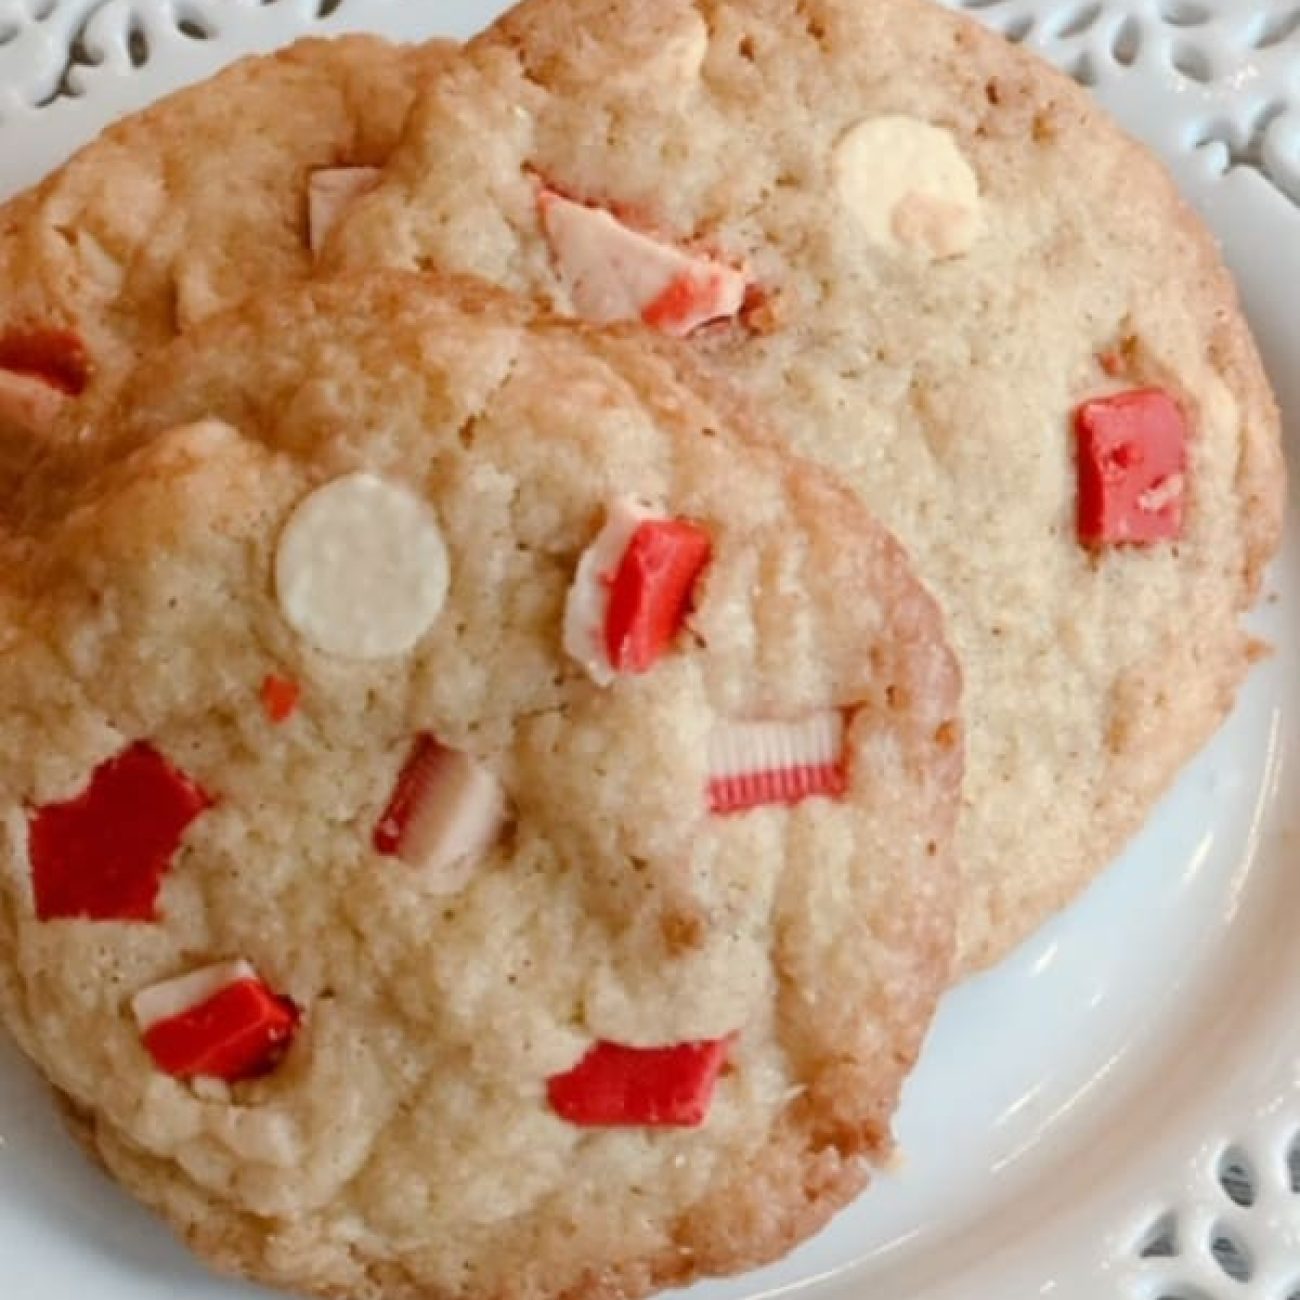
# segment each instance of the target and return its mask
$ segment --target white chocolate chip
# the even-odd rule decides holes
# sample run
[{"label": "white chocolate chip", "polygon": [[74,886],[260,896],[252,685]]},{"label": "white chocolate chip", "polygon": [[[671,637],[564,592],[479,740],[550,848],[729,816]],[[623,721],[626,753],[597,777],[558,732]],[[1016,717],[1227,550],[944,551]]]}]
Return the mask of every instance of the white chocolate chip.
[{"label": "white chocolate chip", "polygon": [[605,525],[580,558],[566,603],[562,642],[567,653],[582,666],[598,685],[608,686],[616,675],[608,654],[605,633],[610,584],[637,529],[645,521],[662,517],[643,502],[629,496],[616,499],[608,508]]},{"label": "white chocolate chip", "polygon": [[229,986],[246,981],[259,981],[257,971],[243,959],[219,963],[190,972],[182,976],[153,985],[136,994],[132,1001],[132,1010],[140,1033],[146,1033],[155,1025],[180,1015],[204,1003]]},{"label": "white chocolate chip", "polygon": [[289,624],[321,652],[354,659],[376,659],[407,653],[434,623],[446,599],[449,580],[448,556],[433,510],[409,489],[363,471],[340,478],[313,492],[298,504],[281,533],[276,559],[276,588],[282,611]]},{"label": "white chocolate chip", "polygon": [[982,232],[982,208],[978,179],[949,131],[908,116],[892,115],[866,119],[850,129],[838,142],[832,160],[834,182],[840,201],[853,215],[870,241],[887,250],[907,249],[927,259],[944,259],[968,252]]},{"label": "white chocolate chip", "polygon": [[578,203],[546,190],[539,197],[542,224],[555,259],[558,275],[575,315],[597,324],[646,318],[673,288],[682,287],[681,300],[672,312],[649,320],[664,332],[683,337],[703,324],[736,315],[744,304],[747,282],[744,273],[720,261],[688,253],[627,227],[606,210]]},{"label": "white chocolate chip", "polygon": [[380,168],[362,166],[315,169],[310,175],[308,183],[308,235],[310,251],[314,254],[318,253],[347,206],[376,185],[381,174]]}]

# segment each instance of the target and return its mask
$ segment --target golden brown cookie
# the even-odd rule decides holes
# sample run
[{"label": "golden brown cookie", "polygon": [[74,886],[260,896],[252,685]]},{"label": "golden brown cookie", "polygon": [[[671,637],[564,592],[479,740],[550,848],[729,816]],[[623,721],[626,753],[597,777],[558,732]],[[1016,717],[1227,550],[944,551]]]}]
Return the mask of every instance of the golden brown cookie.
[{"label": "golden brown cookie", "polygon": [[992,962],[1081,889],[1123,846],[1180,767],[1222,719],[1258,649],[1238,623],[1277,544],[1283,487],[1277,411],[1214,242],[1181,201],[1161,165],[1108,121],[1082,90],[1030,54],[948,12],[916,0],[525,0],[428,87],[381,187],[355,207],[325,260],[354,266],[396,264],[471,273],[593,321],[633,318],[690,340],[795,447],[839,471],[903,542],[946,610],[967,681],[971,747],[959,848],[967,888],[961,944],[967,968]]},{"label": "golden brown cookie", "polygon": [[389,156],[419,83],[453,48],[444,42],[404,48],[367,35],[306,40],[273,55],[252,57],[109,128],[41,184],[0,209],[0,435],[42,434],[67,398],[115,381],[142,353],[254,291],[308,275],[325,226]]},{"label": "golden brown cookie", "polygon": [[300,287],[207,322],[153,356],[91,418],[97,431],[28,527],[26,564],[5,566],[0,690],[0,1009],[21,1044],[77,1113],[79,1131],[110,1170],[219,1265],[269,1282],[351,1299],[631,1294],[768,1260],[823,1222],[889,1149],[889,1118],[950,969],[957,906],[951,843],[959,799],[958,672],[935,607],[894,542],[834,479],[757,434],[670,340],[549,320],[505,296],[391,272]]}]

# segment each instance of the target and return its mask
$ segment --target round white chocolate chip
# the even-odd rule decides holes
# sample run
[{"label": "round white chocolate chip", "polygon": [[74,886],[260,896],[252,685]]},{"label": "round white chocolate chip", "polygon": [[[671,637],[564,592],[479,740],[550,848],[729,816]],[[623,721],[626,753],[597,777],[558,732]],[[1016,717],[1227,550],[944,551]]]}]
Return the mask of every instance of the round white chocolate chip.
[{"label": "round white chocolate chip", "polygon": [[837,195],[873,243],[892,251],[905,248],[928,259],[942,259],[961,255],[971,248],[982,231],[981,197],[976,176],[949,131],[908,116],[890,115],[860,121],[841,138],[834,151],[832,166]]},{"label": "round white chocolate chip", "polygon": [[445,603],[449,578],[448,558],[436,518],[430,507],[410,490],[363,471],[334,480],[299,502],[286,524],[279,540],[275,569],[276,589],[282,611],[289,624],[315,647],[328,654],[355,659],[375,659],[405,654],[433,624]]}]

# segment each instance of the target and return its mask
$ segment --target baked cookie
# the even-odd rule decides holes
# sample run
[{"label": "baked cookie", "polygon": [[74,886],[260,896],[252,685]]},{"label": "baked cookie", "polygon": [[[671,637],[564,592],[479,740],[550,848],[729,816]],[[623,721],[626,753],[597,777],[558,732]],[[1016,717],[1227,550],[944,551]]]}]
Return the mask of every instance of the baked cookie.
[{"label": "baked cookie", "polygon": [[380,188],[357,204],[324,261],[355,266],[393,263],[469,272],[594,321],[638,318],[691,344],[733,378],[792,445],[840,471],[903,542],[946,610],[966,679],[970,744],[959,857],[964,869],[963,964],[970,969],[993,961],[1072,896],[1124,845],[1178,769],[1223,717],[1258,648],[1237,624],[1277,543],[1283,490],[1277,414],[1236,297],[1212,244],[1156,161],[1100,113],[1084,92],[1031,55],[955,15],[915,0],[661,0],[526,0],[427,88]]},{"label": "baked cookie", "polygon": [[115,380],[138,356],[253,290],[305,276],[312,269],[312,247],[352,193],[369,181],[392,149],[419,81],[453,48],[442,42],[409,49],[364,35],[331,40],[309,39],[274,55],[250,58],[111,127],[39,186],[0,209],[0,440],[46,429],[67,397]]},{"label": "baked cookie", "polygon": [[202,325],[148,361],[92,420],[101,434],[19,566],[5,565],[0,747],[4,842],[0,887],[0,1004],[21,1045],[65,1096],[105,1165],[219,1266],[308,1291],[353,1297],[626,1295],[767,1260],[825,1220],[889,1148],[888,1119],[950,969],[957,899],[950,847],[959,801],[958,672],[934,603],[853,495],[773,442],[741,436],[729,404],[683,372],[688,350],[648,335],[544,321],[504,296],[383,272],[299,288]]}]

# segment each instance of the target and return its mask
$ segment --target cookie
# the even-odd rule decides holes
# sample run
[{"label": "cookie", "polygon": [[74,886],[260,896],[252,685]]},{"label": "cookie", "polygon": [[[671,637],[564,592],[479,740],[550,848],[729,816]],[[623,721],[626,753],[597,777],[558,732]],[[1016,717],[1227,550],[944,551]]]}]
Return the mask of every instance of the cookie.
[{"label": "cookie", "polygon": [[313,264],[312,243],[390,153],[419,81],[452,47],[442,42],[411,50],[366,35],[329,40],[308,39],[274,55],[253,57],[110,128],[40,185],[0,209],[0,438],[47,429],[67,398],[113,382],[140,354],[257,289],[309,275]]},{"label": "cookie", "polygon": [[954,834],[962,767],[958,672],[937,609],[894,542],[838,482],[755,431],[671,340],[542,319],[504,295],[386,272],[303,286],[204,323],[149,360],[91,417],[98,433],[30,526],[25,564],[5,564],[0,726],[0,1007],[20,1043],[68,1101],[80,1134],[112,1172],[220,1267],[301,1290],[354,1297],[630,1294],[767,1260],[822,1223],[889,1149],[889,1117],[947,977],[955,939]]},{"label": "cookie", "polygon": [[1211,242],[1156,161],[1115,127],[1078,88],[1031,55],[955,15],[915,0],[663,0],[526,0],[427,88],[380,188],[357,205],[325,256],[334,265],[408,264],[474,274],[594,321],[637,317],[661,332],[686,336],[795,447],[839,471],[904,543],[945,609],[966,678],[971,743],[959,851],[965,878],[963,966],[989,964],[1075,895],[1125,845],[1179,768],[1223,718],[1258,648],[1238,623],[1277,544],[1284,487],[1276,409],[1232,287]]}]

